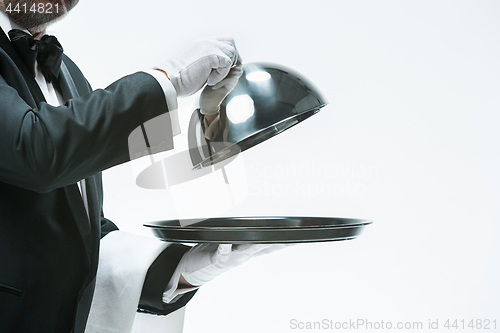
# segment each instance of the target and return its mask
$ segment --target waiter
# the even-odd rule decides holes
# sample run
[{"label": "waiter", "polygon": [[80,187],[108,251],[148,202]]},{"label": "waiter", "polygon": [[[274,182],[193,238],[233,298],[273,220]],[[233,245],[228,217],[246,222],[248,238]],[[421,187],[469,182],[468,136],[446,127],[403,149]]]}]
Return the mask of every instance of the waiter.
[{"label": "waiter", "polygon": [[[168,314],[184,306],[202,284],[253,256],[271,252],[276,248],[267,245],[241,246],[198,245],[192,248],[139,237],[119,231],[103,214],[101,171],[130,160],[128,138],[133,130],[150,119],[173,112],[177,107],[177,98],[195,93],[207,84],[207,93],[217,97],[216,87],[228,87],[224,82],[230,71],[238,71],[238,53],[231,38],[202,39],[190,44],[175,57],[152,69],[121,78],[106,88],[93,91],[78,67],[63,53],[63,49],[55,37],[44,35],[47,25],[70,11],[78,0],[13,1],[0,0],[0,328],[2,332],[67,332],[102,331],[128,332],[131,328],[135,310],[159,314]],[[208,119],[213,119],[218,102],[212,100]]]}]

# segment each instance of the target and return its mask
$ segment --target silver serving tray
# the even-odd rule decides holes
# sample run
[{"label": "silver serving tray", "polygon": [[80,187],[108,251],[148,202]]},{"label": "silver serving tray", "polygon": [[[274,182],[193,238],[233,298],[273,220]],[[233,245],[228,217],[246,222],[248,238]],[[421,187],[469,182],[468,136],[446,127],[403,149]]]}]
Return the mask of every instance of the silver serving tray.
[{"label": "silver serving tray", "polygon": [[146,223],[144,226],[151,228],[155,236],[165,241],[187,243],[226,243],[237,244],[260,243],[298,243],[313,242],[336,241],[353,239],[360,235],[365,226],[373,222],[369,220],[348,218],[312,217],[267,217],[248,217],[214,218],[199,220],[171,220]]}]

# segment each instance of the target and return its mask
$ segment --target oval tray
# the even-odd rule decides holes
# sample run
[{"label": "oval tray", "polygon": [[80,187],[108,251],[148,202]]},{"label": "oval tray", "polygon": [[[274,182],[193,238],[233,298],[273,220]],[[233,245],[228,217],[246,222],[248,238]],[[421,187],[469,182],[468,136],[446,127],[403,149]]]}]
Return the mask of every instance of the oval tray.
[{"label": "oval tray", "polygon": [[264,216],[262,217],[241,217],[198,219],[157,221],[144,224],[144,226],[151,228],[156,237],[168,242],[197,243],[229,243],[234,244],[257,243],[296,243],[313,242],[334,241],[354,239],[361,233],[365,226],[373,222],[365,219],[318,217],[276,217]]}]

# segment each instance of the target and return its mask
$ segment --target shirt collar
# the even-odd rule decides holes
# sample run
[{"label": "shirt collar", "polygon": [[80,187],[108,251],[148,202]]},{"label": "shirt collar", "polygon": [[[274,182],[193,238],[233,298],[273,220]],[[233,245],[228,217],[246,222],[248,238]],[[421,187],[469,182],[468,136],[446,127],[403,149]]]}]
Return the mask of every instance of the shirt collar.
[{"label": "shirt collar", "polygon": [[16,23],[10,20],[6,13],[0,11],[0,26],[7,36],[8,38],[8,32],[13,29],[18,29],[28,33],[31,34],[28,30],[22,27]]}]

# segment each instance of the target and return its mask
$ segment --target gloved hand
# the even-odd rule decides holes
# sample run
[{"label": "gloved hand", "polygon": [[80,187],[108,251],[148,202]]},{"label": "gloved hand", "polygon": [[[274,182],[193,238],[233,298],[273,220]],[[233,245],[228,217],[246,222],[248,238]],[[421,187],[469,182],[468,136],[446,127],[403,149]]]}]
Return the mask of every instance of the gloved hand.
[{"label": "gloved hand", "polygon": [[214,38],[203,38],[195,40],[182,49],[174,58],[167,61],[156,68],[166,73],[175,89],[178,97],[188,96],[200,90],[206,82],[210,86],[215,85],[225,78],[230,71],[231,67],[240,63],[237,49],[232,38],[228,37],[218,37]]},{"label": "gloved hand", "polygon": [[218,114],[213,120],[209,121],[207,116],[204,117],[204,122],[205,130],[204,135],[206,139],[213,141],[216,137],[220,129],[220,118]]},{"label": "gloved hand", "polygon": [[238,266],[253,257],[271,253],[290,245],[287,244],[244,244],[240,245],[203,243],[195,246],[185,253],[179,265],[181,265],[181,274],[188,283],[194,286],[199,286],[213,279],[222,273],[230,269]]},{"label": "gloved hand", "polygon": [[213,86],[206,86],[201,94],[199,103],[200,105],[200,112],[205,115],[211,116],[217,114],[220,110],[220,106],[222,102],[229,93],[233,90],[237,83],[243,72],[242,65],[235,67],[231,68],[227,76],[221,81]]},{"label": "gloved hand", "polygon": [[201,94],[199,102],[200,108],[200,112],[204,115],[205,127],[205,137],[210,140],[213,140],[219,130],[219,118],[218,114],[220,110],[220,106],[222,102],[231,91],[233,90],[237,83],[243,72],[241,65],[231,68],[227,76],[220,82],[213,86],[206,86]]}]

